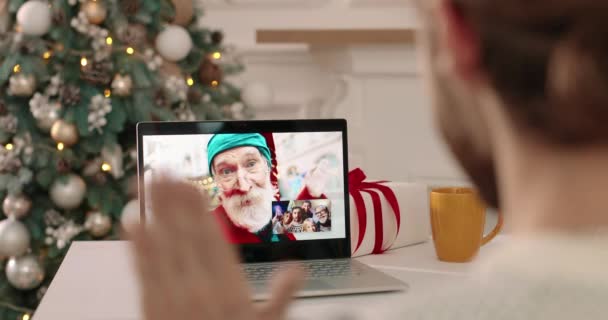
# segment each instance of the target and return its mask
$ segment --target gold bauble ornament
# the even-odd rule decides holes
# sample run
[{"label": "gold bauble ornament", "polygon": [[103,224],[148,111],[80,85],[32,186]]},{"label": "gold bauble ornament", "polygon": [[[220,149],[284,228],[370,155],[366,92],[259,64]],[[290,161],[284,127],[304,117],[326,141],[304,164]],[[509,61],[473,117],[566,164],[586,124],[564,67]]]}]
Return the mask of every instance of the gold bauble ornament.
[{"label": "gold bauble ornament", "polygon": [[90,0],[83,3],[80,10],[84,12],[88,20],[92,24],[99,25],[105,21],[107,14],[107,9],[103,1],[99,0]]},{"label": "gold bauble ornament", "polygon": [[79,138],[78,130],[76,126],[63,120],[56,120],[51,129],[51,136],[55,142],[59,143],[63,143],[64,147],[68,147],[72,146],[78,142]]},{"label": "gold bauble ornament", "polygon": [[9,80],[9,84],[8,93],[13,96],[27,97],[31,96],[35,92],[36,86],[36,80],[34,76],[30,74],[25,74],[19,73],[11,76]]},{"label": "gold bauble ornament", "polygon": [[92,211],[87,214],[87,217],[85,223],[85,228],[95,237],[102,237],[107,235],[111,231],[112,225],[112,221],[109,215],[104,214],[98,211]]},{"label": "gold bauble ornament", "polygon": [[112,91],[115,95],[120,96],[127,96],[131,95],[132,88],[133,86],[133,82],[130,76],[126,75],[116,74],[112,82]]}]

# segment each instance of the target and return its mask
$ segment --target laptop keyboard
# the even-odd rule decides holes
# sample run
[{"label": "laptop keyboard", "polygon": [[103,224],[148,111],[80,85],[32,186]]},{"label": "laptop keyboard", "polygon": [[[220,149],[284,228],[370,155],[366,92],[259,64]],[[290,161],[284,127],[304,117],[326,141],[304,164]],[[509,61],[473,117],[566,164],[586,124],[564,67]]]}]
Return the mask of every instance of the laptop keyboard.
[{"label": "laptop keyboard", "polygon": [[[307,279],[314,279],[332,277],[349,276],[358,275],[362,271],[360,267],[352,264],[348,259],[343,260],[328,260],[306,261],[299,262],[299,265],[305,270]],[[255,264],[246,264],[242,267],[248,281],[261,281],[269,279],[275,274],[277,270],[283,268],[287,263],[259,263]]]}]

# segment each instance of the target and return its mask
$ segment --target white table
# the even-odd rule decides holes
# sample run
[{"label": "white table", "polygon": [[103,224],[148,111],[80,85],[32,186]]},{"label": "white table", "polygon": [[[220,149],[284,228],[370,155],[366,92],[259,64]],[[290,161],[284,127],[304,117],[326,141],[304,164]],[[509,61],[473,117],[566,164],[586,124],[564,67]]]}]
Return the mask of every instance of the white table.
[{"label": "white table", "polygon": [[[138,292],[133,273],[128,242],[117,241],[113,242],[74,242],[34,316],[34,320],[81,320],[96,319],[113,320],[140,319],[138,300]],[[333,310],[343,310],[347,309],[360,314],[366,310],[374,311],[374,307],[406,304],[413,296],[422,291],[443,286],[451,280],[467,277],[468,272],[476,263],[462,264],[443,263],[436,259],[432,242],[422,244],[389,251],[382,255],[368,256],[357,258],[362,262],[377,268],[410,284],[410,290],[405,293],[390,293],[299,299],[290,311],[290,318],[307,319],[313,316],[325,318]],[[483,248],[481,254],[498,246],[502,241],[499,236],[498,241]]]}]

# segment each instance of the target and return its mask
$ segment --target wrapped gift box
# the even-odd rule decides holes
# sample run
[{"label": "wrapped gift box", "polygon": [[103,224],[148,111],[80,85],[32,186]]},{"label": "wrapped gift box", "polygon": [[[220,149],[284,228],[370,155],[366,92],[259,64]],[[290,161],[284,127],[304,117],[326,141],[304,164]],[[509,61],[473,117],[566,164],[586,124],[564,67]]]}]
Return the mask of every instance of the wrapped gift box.
[{"label": "wrapped gift box", "polygon": [[[370,187],[360,191],[365,207],[365,230],[362,241],[357,250],[357,245],[359,241],[360,225],[359,213],[352,194],[352,186],[350,202],[351,248],[354,257],[375,253],[380,253],[387,250],[424,242],[430,238],[431,231],[429,213],[429,199],[427,185],[413,183],[385,182],[380,184],[387,187],[393,192],[398,203],[398,209],[400,217],[400,225],[398,233],[396,214],[385,195],[380,190]],[[376,215],[375,209],[378,209],[378,204],[374,205],[373,197],[371,193],[376,193],[380,201],[381,215]],[[382,226],[376,226],[376,221],[381,221]],[[377,242],[381,239],[381,246]],[[377,233],[381,232],[380,238]],[[380,247],[381,251],[375,250]]]}]

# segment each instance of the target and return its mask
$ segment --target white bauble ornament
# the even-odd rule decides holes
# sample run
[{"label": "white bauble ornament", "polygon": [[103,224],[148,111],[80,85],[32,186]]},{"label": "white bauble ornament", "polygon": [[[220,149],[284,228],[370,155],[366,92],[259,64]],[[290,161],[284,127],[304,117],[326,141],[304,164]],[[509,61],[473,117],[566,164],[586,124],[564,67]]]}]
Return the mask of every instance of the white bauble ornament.
[{"label": "white bauble ornament", "polygon": [[252,82],[243,87],[241,93],[241,97],[244,103],[249,106],[255,108],[261,109],[271,107],[273,103],[274,99],[274,94],[272,88],[268,84],[260,82]]},{"label": "white bauble ornament", "polygon": [[9,218],[0,222],[0,256],[6,257],[21,256],[28,251],[30,244],[30,235],[28,230],[24,224],[13,218]]},{"label": "white bauble ornament", "polygon": [[2,207],[5,215],[12,218],[19,219],[26,216],[29,212],[31,208],[32,204],[31,200],[26,196],[22,194],[17,195],[9,194],[4,198]]},{"label": "white bauble ornament", "polygon": [[59,207],[63,209],[69,210],[77,208],[82,202],[86,193],[86,185],[83,179],[79,176],[74,174],[70,174],[65,181],[58,179],[54,181],[50,188],[49,194],[54,203]]},{"label": "white bauble ornament", "polygon": [[5,271],[8,282],[14,287],[21,290],[29,290],[35,288],[41,284],[44,279],[44,270],[41,264],[35,256],[30,255],[19,257],[12,257],[7,263]]},{"label": "white bauble ornament", "polygon": [[27,35],[36,36],[40,36],[46,34],[49,30],[52,23],[52,15],[50,6],[47,2],[35,1],[27,1],[18,9],[17,16],[17,21],[20,26],[23,33]]},{"label": "white bauble ornament", "polygon": [[128,202],[123,209],[121,215],[121,225],[125,228],[131,225],[140,224],[140,220],[139,199],[133,199]]},{"label": "white bauble ornament", "polygon": [[186,57],[189,53],[192,47],[192,39],[186,30],[182,27],[175,25],[169,25],[161,32],[159,34],[156,39],[156,48],[162,57],[170,61],[178,61]]},{"label": "white bauble ornament", "polygon": [[109,216],[98,211],[93,211],[88,213],[84,226],[94,237],[102,237],[108,234],[112,227],[112,222],[110,216]]}]

